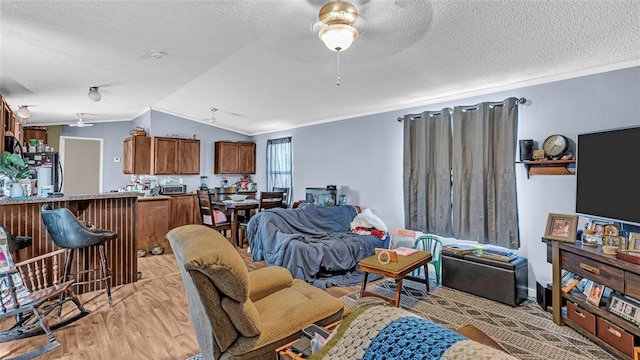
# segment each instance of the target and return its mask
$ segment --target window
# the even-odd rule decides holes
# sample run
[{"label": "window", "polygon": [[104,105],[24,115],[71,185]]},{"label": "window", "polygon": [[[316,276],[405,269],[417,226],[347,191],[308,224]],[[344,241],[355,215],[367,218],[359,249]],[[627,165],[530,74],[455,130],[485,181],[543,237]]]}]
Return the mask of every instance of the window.
[{"label": "window", "polygon": [[[284,138],[272,139],[267,141],[267,188],[270,192],[275,187],[281,187],[292,188],[292,158],[291,137]],[[291,198],[291,193],[289,195]]]}]

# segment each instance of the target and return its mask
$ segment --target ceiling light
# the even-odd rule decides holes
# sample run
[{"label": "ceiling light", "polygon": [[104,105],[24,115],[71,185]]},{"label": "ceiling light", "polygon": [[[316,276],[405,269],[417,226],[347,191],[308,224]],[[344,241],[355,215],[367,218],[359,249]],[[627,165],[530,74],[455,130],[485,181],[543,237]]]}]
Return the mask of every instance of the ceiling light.
[{"label": "ceiling light", "polygon": [[100,101],[102,97],[99,91],[98,92],[99,87],[90,87],[89,89],[88,96],[92,101],[96,102]]},{"label": "ceiling light", "polygon": [[318,17],[311,25],[311,31],[317,34],[327,48],[337,53],[337,85],[340,85],[339,66],[339,56],[340,52],[346,50],[366,31],[367,27],[366,23],[359,14],[357,8],[352,4],[348,2],[339,0],[335,0],[326,4],[320,9]]},{"label": "ceiling light", "polygon": [[217,120],[215,116],[215,112],[219,111],[218,110],[217,108],[212,108],[214,107],[210,108],[211,112],[211,116],[209,121],[212,123],[216,123]]},{"label": "ceiling light", "polygon": [[366,31],[366,22],[359,15],[357,8],[352,4],[345,1],[337,0],[325,4],[319,11],[318,19],[312,25],[312,30],[319,33],[318,35],[323,42],[330,50],[338,52],[348,49],[354,41]]},{"label": "ceiling light", "polygon": [[151,58],[156,59],[162,59],[165,54],[165,52],[159,51],[149,51],[148,54],[149,54]]},{"label": "ceiling light", "polygon": [[21,105],[17,111],[18,112],[16,112],[19,117],[23,119],[27,119],[30,117],[31,113],[27,105]]}]

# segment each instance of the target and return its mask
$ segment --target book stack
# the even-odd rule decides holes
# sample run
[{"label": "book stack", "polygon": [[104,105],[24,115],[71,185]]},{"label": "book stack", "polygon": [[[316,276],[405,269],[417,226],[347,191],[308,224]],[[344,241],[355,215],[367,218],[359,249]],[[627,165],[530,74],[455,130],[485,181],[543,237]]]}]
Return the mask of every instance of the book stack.
[{"label": "book stack", "polygon": [[442,249],[443,253],[448,254],[458,255],[460,256],[465,255],[472,254],[482,249],[476,245],[470,244],[451,244],[449,245],[445,245]]},{"label": "book stack", "polygon": [[478,255],[478,256],[492,260],[504,262],[510,262],[517,258],[517,254],[513,250],[494,248],[484,248]]}]

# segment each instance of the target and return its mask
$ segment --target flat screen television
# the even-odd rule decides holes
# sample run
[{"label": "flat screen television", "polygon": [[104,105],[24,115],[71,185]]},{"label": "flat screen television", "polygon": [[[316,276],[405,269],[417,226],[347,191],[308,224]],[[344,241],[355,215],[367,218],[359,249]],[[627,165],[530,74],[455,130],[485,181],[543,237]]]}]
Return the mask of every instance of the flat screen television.
[{"label": "flat screen television", "polygon": [[638,161],[638,146],[640,146],[640,127],[635,127],[582,134],[578,134],[576,171],[577,177],[576,204],[576,213],[587,216],[591,216],[640,225],[640,177],[636,177],[635,173]]}]

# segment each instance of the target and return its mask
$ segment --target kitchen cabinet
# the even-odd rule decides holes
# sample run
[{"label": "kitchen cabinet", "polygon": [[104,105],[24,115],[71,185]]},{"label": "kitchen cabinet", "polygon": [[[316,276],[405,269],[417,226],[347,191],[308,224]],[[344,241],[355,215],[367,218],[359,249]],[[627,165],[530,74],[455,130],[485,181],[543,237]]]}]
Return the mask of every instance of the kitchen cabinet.
[{"label": "kitchen cabinet", "polygon": [[151,174],[199,174],[200,170],[200,140],[162,137],[153,137],[152,148],[153,157]]},{"label": "kitchen cabinet", "polygon": [[165,137],[156,137],[134,136],[124,140],[124,156],[123,172],[126,174],[141,174],[162,175],[185,174],[199,174],[200,170],[200,140]]},{"label": "kitchen cabinet", "polygon": [[123,165],[123,174],[151,174],[151,138],[144,136],[133,136],[124,140]]},{"label": "kitchen cabinet", "polygon": [[215,143],[215,151],[214,174],[255,174],[255,160],[256,144],[252,142],[240,142],[220,141]]},{"label": "kitchen cabinet", "polygon": [[191,174],[198,175],[200,172],[200,141],[193,139],[178,139],[178,150],[179,154],[178,167],[178,174]]},{"label": "kitchen cabinet", "polygon": [[149,250],[155,246],[163,246],[166,252],[171,253],[171,248],[166,237],[169,227],[171,216],[170,212],[171,208],[170,204],[171,198],[167,196],[159,196],[155,197],[138,198],[138,205],[137,250]]},{"label": "kitchen cabinet", "polygon": [[48,136],[47,132],[48,128],[41,126],[38,126],[34,127],[24,127],[23,131],[24,138],[28,143],[29,139],[43,140],[43,144],[48,144]]},{"label": "kitchen cabinet", "polygon": [[[172,220],[170,226],[171,229],[185,225],[194,224],[199,224],[199,219],[199,209],[197,206],[197,197],[193,194],[187,194],[183,195],[174,195],[170,196],[171,200],[171,218]],[[198,213],[195,213],[197,209]]]}]

